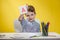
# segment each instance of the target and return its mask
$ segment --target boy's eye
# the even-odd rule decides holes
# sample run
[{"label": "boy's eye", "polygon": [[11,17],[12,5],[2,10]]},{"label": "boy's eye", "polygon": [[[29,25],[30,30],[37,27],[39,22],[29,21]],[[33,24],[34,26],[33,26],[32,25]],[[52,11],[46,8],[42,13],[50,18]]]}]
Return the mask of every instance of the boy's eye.
[{"label": "boy's eye", "polygon": [[27,17],[29,16],[28,14]]}]

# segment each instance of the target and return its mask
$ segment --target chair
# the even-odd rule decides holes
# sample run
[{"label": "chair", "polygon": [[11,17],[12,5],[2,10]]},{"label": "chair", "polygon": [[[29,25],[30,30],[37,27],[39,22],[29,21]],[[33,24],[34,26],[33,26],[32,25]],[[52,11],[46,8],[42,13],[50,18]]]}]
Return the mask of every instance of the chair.
[{"label": "chair", "polygon": [[18,32],[22,32],[22,27],[20,21],[16,20],[15,19],[14,24],[15,32],[20,33]]}]

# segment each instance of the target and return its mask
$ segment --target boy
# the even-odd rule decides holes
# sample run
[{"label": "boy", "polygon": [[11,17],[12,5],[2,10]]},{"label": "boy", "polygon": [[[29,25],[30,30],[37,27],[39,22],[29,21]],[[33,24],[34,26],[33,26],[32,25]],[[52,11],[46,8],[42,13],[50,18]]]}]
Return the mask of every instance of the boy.
[{"label": "boy", "polygon": [[[18,19],[21,23],[23,31],[22,29],[22,32],[40,32],[40,24],[35,21],[36,11],[35,13],[35,8],[33,6],[29,5],[28,4],[27,10],[28,12],[26,14],[21,14]],[[24,15],[26,16],[26,19],[24,19]]]}]

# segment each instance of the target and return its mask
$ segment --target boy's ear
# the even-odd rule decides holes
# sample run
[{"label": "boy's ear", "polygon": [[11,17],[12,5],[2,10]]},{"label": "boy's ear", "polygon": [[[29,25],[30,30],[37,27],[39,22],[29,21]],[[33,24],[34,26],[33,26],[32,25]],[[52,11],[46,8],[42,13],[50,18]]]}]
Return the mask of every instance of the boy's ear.
[{"label": "boy's ear", "polygon": [[35,16],[37,15],[35,14],[34,12]]}]

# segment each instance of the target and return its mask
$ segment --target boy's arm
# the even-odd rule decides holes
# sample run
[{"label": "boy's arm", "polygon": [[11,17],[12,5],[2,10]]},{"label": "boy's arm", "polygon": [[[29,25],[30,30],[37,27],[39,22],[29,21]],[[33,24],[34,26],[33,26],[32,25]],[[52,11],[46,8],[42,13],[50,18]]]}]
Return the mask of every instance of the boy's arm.
[{"label": "boy's arm", "polygon": [[24,14],[21,14],[18,19],[21,23],[22,27],[23,26],[26,24],[26,20],[24,18]]},{"label": "boy's arm", "polygon": [[24,14],[21,14],[18,19],[20,21],[22,21],[24,18]]}]

